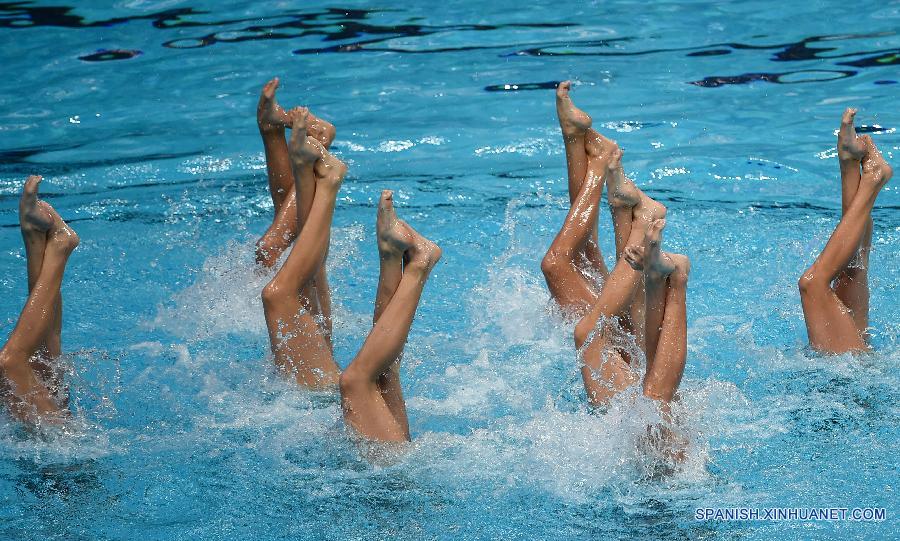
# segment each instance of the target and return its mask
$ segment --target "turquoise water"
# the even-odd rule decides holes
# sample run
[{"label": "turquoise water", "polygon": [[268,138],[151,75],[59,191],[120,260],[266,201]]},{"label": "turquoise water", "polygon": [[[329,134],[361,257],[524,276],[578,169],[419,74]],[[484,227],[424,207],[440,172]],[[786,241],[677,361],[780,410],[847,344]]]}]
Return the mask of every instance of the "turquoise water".
[{"label": "turquoise water", "polygon": [[[529,5],[503,0],[495,2],[288,4],[236,2],[117,2],[114,8],[0,2],[0,292],[0,335],[10,332],[26,295],[24,252],[17,228],[16,199],[26,174],[44,174],[43,193],[82,236],[65,279],[65,342],[77,428],[63,438],[31,439],[6,418],[0,419],[0,539],[842,539],[887,539],[896,536],[897,492],[900,230],[898,186],[888,186],[878,200],[871,273],[874,355],[819,358],[808,351],[795,280],[825,243],[841,210],[834,132],[844,107],[854,105],[888,159],[897,165],[900,2],[838,2],[611,2]],[[348,363],[368,330],[377,273],[373,210],[381,188],[394,189],[400,214],[445,248],[410,335],[403,375],[414,441],[396,465],[372,467],[345,440],[335,399],[300,392],[271,371],[259,292],[266,279],[253,269],[253,245],[272,217],[254,111],[259,88],[275,74],[282,78],[281,102],[308,105],[339,128],[334,150],[351,166],[336,210],[331,258],[337,359]],[[683,471],[657,480],[647,474],[654,464],[635,442],[654,417],[652,405],[625,395],[603,417],[587,412],[568,326],[553,317],[538,263],[567,211],[565,164],[554,112],[553,85],[566,77],[577,81],[572,96],[625,151],[626,172],[669,209],[666,244],[694,260],[689,296],[689,353],[679,412],[691,445]],[[885,507],[886,522],[697,522],[693,510],[708,506]],[[600,238],[611,265],[611,224],[604,212]]]}]

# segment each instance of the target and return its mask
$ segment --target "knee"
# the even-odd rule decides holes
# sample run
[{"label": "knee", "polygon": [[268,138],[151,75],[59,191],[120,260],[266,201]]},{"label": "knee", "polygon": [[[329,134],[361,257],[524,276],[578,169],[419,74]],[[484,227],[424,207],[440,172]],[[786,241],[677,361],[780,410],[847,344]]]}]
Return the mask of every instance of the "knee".
[{"label": "knee", "polygon": [[560,275],[563,265],[565,265],[564,259],[556,250],[550,249],[541,261],[541,269],[546,279],[547,278],[554,278]]},{"label": "knee", "polygon": [[263,304],[266,309],[276,304],[284,295],[284,290],[274,279],[263,288],[261,295]]},{"label": "knee", "polygon": [[346,370],[342,372],[339,378],[339,389],[342,397],[352,395],[365,387],[367,383],[371,382],[356,370],[353,369],[352,363]]},{"label": "knee", "polygon": [[665,219],[667,216],[667,207],[661,203],[657,203],[659,204],[659,208],[655,214],[657,214],[653,217],[656,219]]},{"label": "knee", "polygon": [[820,279],[821,273],[816,272],[814,267],[809,267],[801,276],[798,281],[798,288],[802,296],[821,288],[823,285],[827,287],[828,284],[823,282],[821,278]]},{"label": "knee", "polygon": [[591,333],[594,329],[594,322],[589,320],[587,316],[578,321],[574,329],[574,340],[576,348],[581,348],[588,339]]}]

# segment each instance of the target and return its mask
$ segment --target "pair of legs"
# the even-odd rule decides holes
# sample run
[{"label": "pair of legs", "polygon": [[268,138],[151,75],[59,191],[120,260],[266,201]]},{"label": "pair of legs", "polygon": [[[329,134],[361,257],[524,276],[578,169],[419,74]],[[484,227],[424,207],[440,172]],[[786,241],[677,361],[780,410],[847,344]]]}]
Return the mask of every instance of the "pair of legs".
[{"label": "pair of legs", "polygon": [[[584,316],[576,326],[576,346],[581,349],[602,320],[602,328],[584,351],[585,362],[582,373],[589,398],[593,404],[606,404],[613,395],[636,381],[626,352],[613,346],[614,332],[633,332],[648,358],[644,389],[647,396],[666,401],[671,400],[680,381],[686,357],[686,286],[689,264],[687,257],[660,252],[659,241],[666,211],[665,207],[644,194],[624,173],[621,163],[622,153],[615,143],[590,128],[591,118],[575,106],[569,95],[570,82],[559,84],[556,95],[557,111],[566,148],[571,206],[562,228],[542,261],[542,270],[554,299],[565,309]],[[597,221],[604,182],[614,222],[617,262],[612,272],[601,271],[607,279],[599,293],[586,278],[584,263],[593,264],[599,271],[602,258],[597,247]],[[645,342],[644,327],[649,329]]]},{"label": "pair of legs", "polygon": [[340,392],[345,421],[355,432],[368,439],[379,441],[408,441],[410,437],[407,415],[399,378],[399,369],[404,347],[426,282],[432,269],[441,257],[441,248],[419,234],[396,216],[390,191],[384,191],[381,196],[376,224],[380,262],[380,272],[373,319],[374,325],[359,352],[340,377]]},{"label": "pair of legs", "polygon": [[[602,173],[605,164],[615,146],[614,142],[602,137],[599,133],[591,129],[592,119],[588,114],[575,106],[570,97],[571,81],[564,81],[558,85],[556,92],[556,105],[558,120],[563,138],[567,165],[568,189],[570,205],[573,205],[588,174],[595,174],[598,169]],[[599,246],[597,223],[594,221],[590,238],[578,254],[575,264],[587,273],[599,273],[604,280],[609,273]]]},{"label": "pair of legs", "polygon": [[661,233],[666,221],[658,218],[649,224],[646,231],[634,227],[622,255],[618,260],[594,306],[575,326],[575,344],[583,359],[582,374],[589,401],[596,406],[606,405],[617,394],[637,381],[637,376],[630,366],[632,361],[625,350],[616,344],[616,334],[628,330],[619,323],[628,317],[631,303],[642,284],[646,284],[646,348],[647,364],[643,384],[644,394],[665,404],[674,398],[685,367],[687,347],[686,292],[690,263],[686,256],[661,252]]},{"label": "pair of legs", "polygon": [[597,225],[598,214],[596,210],[600,203],[606,171],[611,158],[618,149],[614,142],[604,137],[591,128],[592,121],[589,115],[575,106],[569,95],[571,83],[565,80],[556,89],[556,106],[566,154],[570,210],[562,228],[551,245],[540,264],[551,295],[558,305],[566,312],[580,317],[593,305],[599,295],[599,287],[592,278],[597,275],[606,280],[609,273],[599,247]]},{"label": "pair of legs", "polygon": [[52,362],[59,355],[61,318],[61,283],[68,258],[79,242],[78,237],[49,204],[38,200],[38,187],[42,177],[32,176],[26,180],[20,204],[20,222],[28,261],[29,297],[11,334],[0,352],[0,388],[12,414],[21,420],[34,424],[42,422],[57,423],[66,415],[65,400],[56,397],[60,386]]},{"label": "pair of legs", "polygon": [[[262,266],[271,268],[298,236],[309,215],[313,203],[316,187],[315,176],[308,174],[310,168],[304,168],[296,176],[285,136],[285,130],[293,125],[293,116],[301,114],[301,109],[284,110],[278,103],[275,94],[280,82],[276,77],[264,86],[257,106],[257,120],[265,151],[269,187],[275,211],[273,222],[257,243],[256,260]],[[331,300],[324,258],[311,287],[311,308],[330,346],[332,329]],[[305,124],[305,135],[313,138],[328,150],[336,134],[334,126],[310,113]]]},{"label": "pair of legs", "polygon": [[[613,217],[616,245],[616,260],[620,259],[627,241],[634,228],[638,231],[638,238],[642,238],[650,221],[665,217],[665,207],[647,196],[625,175],[621,165],[621,152],[616,143],[590,128],[591,120],[589,115],[575,106],[569,94],[571,84],[567,81],[560,84],[556,93],[557,111],[566,149],[571,207],[563,226],[540,264],[553,299],[566,311],[581,316],[597,302],[599,292],[589,277],[588,266],[606,278],[609,274],[603,262],[597,242],[597,217],[604,181],[607,185],[607,195]],[[642,347],[644,343],[644,289],[643,282],[632,297],[623,323],[634,333]]]},{"label": "pair of legs", "polygon": [[263,290],[262,298],[269,337],[276,365],[294,375],[299,384],[316,389],[337,386],[340,371],[333,358],[329,334],[322,328],[318,279],[324,264],[330,241],[331,226],[337,194],[347,169],[345,164],[329,153],[317,139],[307,135],[308,112],[299,109],[292,117],[292,136],[287,150],[296,192],[300,192],[302,183],[314,183],[313,200],[293,249],[275,276]]},{"label": "pair of legs", "polygon": [[294,121],[289,153],[298,178],[303,168],[311,169],[316,185],[313,203],[306,221],[287,260],[262,293],[266,320],[276,365],[294,374],[298,383],[313,389],[329,388],[339,384],[345,418],[348,424],[364,437],[384,441],[409,440],[409,430],[399,377],[399,362],[425,282],[441,254],[440,249],[395,216],[391,192],[382,193],[377,223],[381,269],[375,305],[375,325],[355,358],[342,375],[310,309],[312,284],[327,252],[336,197],[347,167],[331,154],[314,138],[306,135],[303,122],[306,117],[298,115]]},{"label": "pair of legs", "polygon": [[868,322],[869,292],[867,279],[868,255],[871,248],[872,223],[871,212],[880,191],[892,177],[892,169],[887,163],[869,136],[857,137],[852,123],[856,110],[848,109],[844,114],[838,136],[838,154],[840,162],[842,183],[842,217],[822,252],[812,265],[803,274],[798,283],[808,336],[811,347],[822,352],[835,354],[867,350],[866,333]]}]

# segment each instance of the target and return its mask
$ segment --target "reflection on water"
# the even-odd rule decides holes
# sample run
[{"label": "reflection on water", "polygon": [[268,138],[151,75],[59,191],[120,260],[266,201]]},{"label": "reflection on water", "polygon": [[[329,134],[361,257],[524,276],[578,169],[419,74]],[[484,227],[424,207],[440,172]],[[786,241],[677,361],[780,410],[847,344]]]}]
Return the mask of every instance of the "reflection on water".
[{"label": "reflection on water", "polygon": [[[430,41],[431,36],[447,35],[460,36],[470,32],[515,33],[528,29],[557,30],[568,33],[578,33],[578,22],[552,23],[466,24],[436,25],[419,23],[420,17],[413,17],[392,25],[371,23],[372,15],[385,16],[395,15],[395,10],[330,8],[320,11],[278,14],[261,17],[216,20],[215,13],[190,7],[166,10],[151,14],[135,15],[90,21],[78,15],[74,8],[62,6],[49,7],[33,6],[26,3],[0,3],[0,28],[19,29],[35,27],[94,28],[149,21],[152,28],[164,31],[186,28],[222,28],[202,35],[166,40],[162,46],[176,49],[195,49],[226,43],[266,40],[299,40],[309,38],[322,42],[346,42],[338,44],[296,49],[293,54],[377,52],[404,53],[439,53],[477,51],[495,51],[502,56],[583,56],[587,57],[638,56],[685,52],[687,57],[701,57],[761,53],[771,62],[811,62],[819,60],[841,60],[836,65],[860,68],[884,67],[900,63],[900,49],[860,50],[856,44],[860,41],[896,36],[895,32],[811,36],[791,43],[762,44],[731,42],[664,48],[642,47],[642,38],[635,36],[601,39],[571,39],[526,45],[515,42],[488,45],[404,46],[398,44]],[[856,75],[856,70],[826,69],[816,68],[705,77],[690,84],[709,88],[760,81],[772,83],[812,83],[829,81]],[[78,58],[90,62],[131,59],[142,53],[138,50],[116,49],[102,49]],[[546,83],[507,84],[486,86],[487,91],[499,90],[512,91],[546,88]],[[897,82],[889,78],[878,82],[882,84]],[[852,52],[842,52],[842,47],[853,47]]]}]

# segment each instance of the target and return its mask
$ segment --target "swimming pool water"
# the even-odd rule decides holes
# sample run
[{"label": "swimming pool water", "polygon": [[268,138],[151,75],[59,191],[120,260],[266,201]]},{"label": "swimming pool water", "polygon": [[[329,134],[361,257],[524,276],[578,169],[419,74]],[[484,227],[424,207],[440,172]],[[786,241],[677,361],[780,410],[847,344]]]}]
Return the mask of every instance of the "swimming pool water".
[{"label": "swimming pool water", "polygon": [[[72,403],[80,427],[64,438],[33,439],[4,417],[0,422],[0,539],[895,539],[897,494],[900,229],[898,187],[890,184],[878,199],[870,276],[874,355],[823,357],[809,354],[795,280],[821,249],[839,218],[840,196],[834,134],[843,108],[854,105],[888,160],[897,165],[900,2],[613,2],[524,4],[507,0],[391,3],[348,1],[342,3],[122,1],[112,7],[41,2],[0,3],[0,332],[7,337],[26,297],[25,266],[15,209],[21,182],[31,172],[46,176],[41,191],[82,236],[65,278],[64,348],[69,354]],[[351,167],[336,210],[330,260],[337,359],[345,366],[368,330],[377,275],[373,212],[381,188],[394,189],[400,215],[444,247],[444,257],[427,288],[408,344],[402,372],[414,441],[395,465],[372,466],[345,440],[335,399],[301,392],[271,371],[259,292],[268,279],[253,268],[253,245],[273,214],[254,114],[259,88],[277,74],[283,105],[308,105],[339,128],[335,149]],[[670,209],[665,244],[694,260],[689,293],[689,353],[679,412],[691,446],[682,472],[658,478],[636,441],[654,417],[652,405],[623,396],[605,416],[587,412],[568,326],[553,317],[538,263],[567,212],[565,166],[551,88],[567,77],[576,81],[572,96],[625,150],[625,171]],[[885,507],[887,522],[697,522],[693,510],[706,506],[789,507]],[[611,224],[603,212],[600,241],[611,265]]]}]

